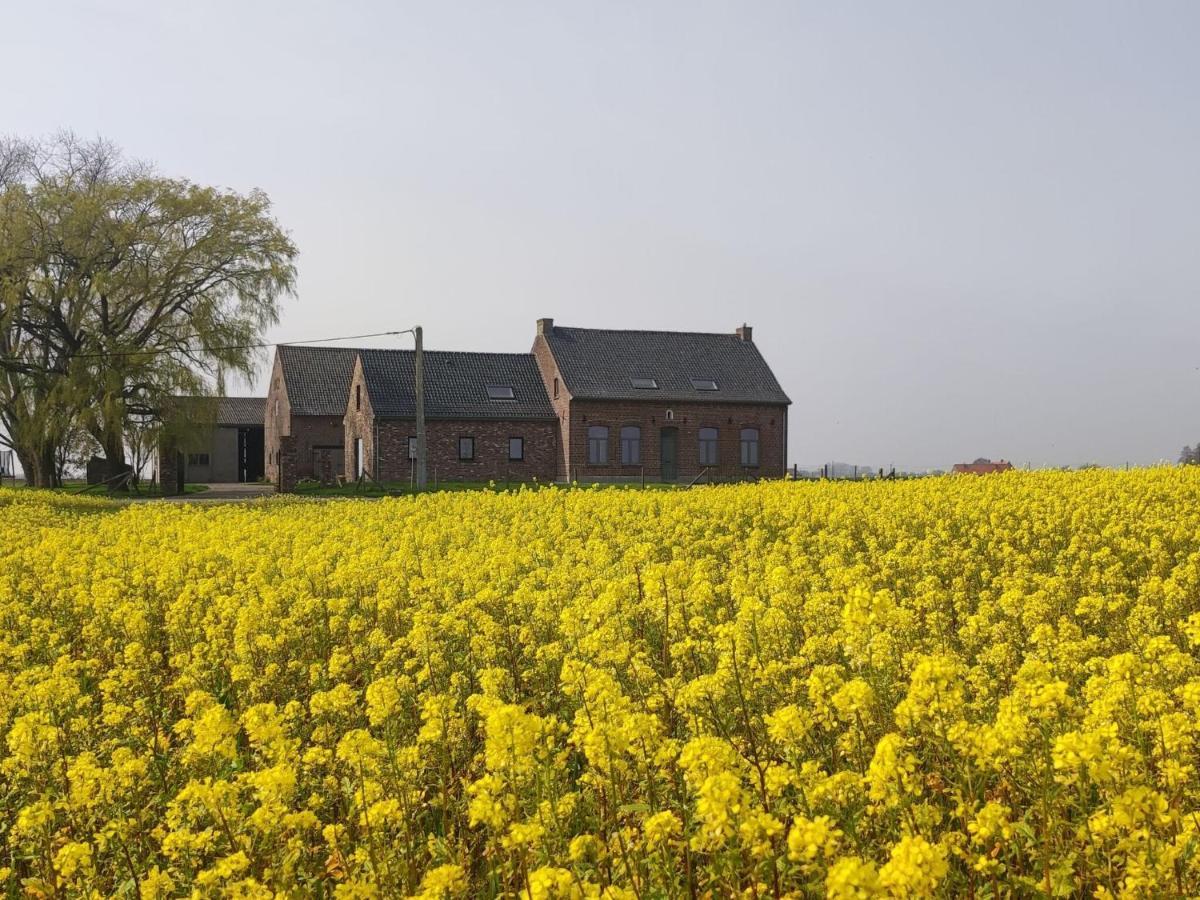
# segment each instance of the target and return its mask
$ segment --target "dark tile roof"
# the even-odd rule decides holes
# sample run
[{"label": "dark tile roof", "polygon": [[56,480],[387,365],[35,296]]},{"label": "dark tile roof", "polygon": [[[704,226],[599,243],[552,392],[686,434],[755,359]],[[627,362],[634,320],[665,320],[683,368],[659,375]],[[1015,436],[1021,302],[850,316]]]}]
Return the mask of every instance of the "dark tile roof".
[{"label": "dark tile roof", "polygon": [[341,416],[345,414],[354,363],[359,351],[351,348],[317,347],[290,345],[281,345],[277,349],[285,382],[292,415]]},{"label": "dark tile roof", "polygon": [[[431,419],[556,419],[532,354],[425,351],[424,359],[425,416]],[[373,411],[378,418],[411,418],[415,416],[415,397],[413,385],[414,353],[408,350],[361,350],[364,375]],[[513,388],[514,400],[490,400],[487,389],[490,384]]]},{"label": "dark tile roof", "polygon": [[[700,400],[704,401],[773,404],[791,403],[756,346],[734,334],[590,329],[554,326],[545,335],[567,389],[574,398],[673,401]],[[692,381],[710,379],[717,383],[717,391],[697,390]],[[633,378],[656,380],[657,389],[634,388]]]},{"label": "dark tile roof", "polygon": [[241,426],[264,425],[266,397],[219,397],[217,401],[217,414],[216,423],[220,425]]},{"label": "dark tile roof", "polygon": [[210,397],[182,396],[173,398],[175,407],[196,421],[207,422],[217,426],[264,426],[266,399],[261,397]]}]

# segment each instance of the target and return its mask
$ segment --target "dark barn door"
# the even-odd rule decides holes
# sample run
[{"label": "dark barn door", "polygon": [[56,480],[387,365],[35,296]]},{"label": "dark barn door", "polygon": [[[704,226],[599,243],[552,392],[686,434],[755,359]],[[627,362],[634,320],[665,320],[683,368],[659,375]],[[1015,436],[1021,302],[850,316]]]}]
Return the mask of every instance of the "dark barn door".
[{"label": "dark barn door", "polygon": [[256,482],[263,478],[265,473],[265,450],[264,429],[260,427],[249,427],[239,429],[238,436],[238,481],[243,482]]},{"label": "dark barn door", "polygon": [[663,427],[660,433],[660,479],[665,482],[675,482],[678,476],[677,451],[677,429],[673,427]]}]

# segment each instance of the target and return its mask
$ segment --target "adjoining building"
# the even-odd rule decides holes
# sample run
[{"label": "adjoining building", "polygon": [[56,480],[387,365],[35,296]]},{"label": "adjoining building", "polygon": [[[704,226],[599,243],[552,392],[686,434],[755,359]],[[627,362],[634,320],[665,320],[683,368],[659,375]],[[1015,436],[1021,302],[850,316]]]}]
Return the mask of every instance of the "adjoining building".
[{"label": "adjoining building", "polygon": [[265,408],[265,469],[267,479],[284,491],[292,489],[297,481],[307,478],[329,483],[345,472],[344,419],[351,376],[359,350],[355,349],[282,345],[277,348],[271,374]]},{"label": "adjoining building", "polygon": [[956,474],[992,474],[1010,470],[1014,467],[1010,462],[1003,460],[993,461],[986,458],[977,458],[971,463],[960,463],[953,466],[952,472]]},{"label": "adjoining building", "polygon": [[593,329],[556,326],[553,319],[538,319],[533,349],[559,425],[557,478],[570,480],[619,481],[643,477],[659,481],[720,481],[785,475],[789,400],[753,341],[751,328],[745,325],[728,334]]},{"label": "adjoining building", "polygon": [[160,449],[159,477],[168,493],[173,487],[180,491],[184,482],[209,483],[257,482],[264,479],[264,414],[266,399],[261,397],[177,397],[169,415],[187,426],[175,428],[170,441]]},{"label": "adjoining building", "polygon": [[[424,411],[426,423],[427,472],[429,479],[463,481],[553,481],[557,472],[557,418],[548,400],[535,359],[529,354],[424,351]],[[354,363],[344,415],[345,473],[352,478],[365,474],[381,482],[412,479],[416,456],[414,352],[405,350],[360,350]]]}]

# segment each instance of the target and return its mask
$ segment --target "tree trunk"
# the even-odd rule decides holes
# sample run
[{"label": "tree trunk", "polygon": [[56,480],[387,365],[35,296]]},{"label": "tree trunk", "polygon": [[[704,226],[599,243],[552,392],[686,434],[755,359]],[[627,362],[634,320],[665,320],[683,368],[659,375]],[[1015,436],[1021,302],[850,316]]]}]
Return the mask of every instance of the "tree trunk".
[{"label": "tree trunk", "polygon": [[56,470],[54,458],[54,451],[52,446],[42,446],[30,455],[30,462],[32,469],[32,485],[39,488],[51,488],[56,487]]},{"label": "tree trunk", "polygon": [[32,487],[36,486],[35,475],[36,468],[33,457],[26,449],[15,449],[15,453],[20,464],[22,471],[26,487]]},{"label": "tree trunk", "polygon": [[104,449],[106,464],[106,474],[108,479],[108,488],[110,492],[118,491],[123,492],[129,489],[128,479],[119,478],[132,469],[126,461],[124,439],[120,430],[109,428],[105,433],[101,442]]}]

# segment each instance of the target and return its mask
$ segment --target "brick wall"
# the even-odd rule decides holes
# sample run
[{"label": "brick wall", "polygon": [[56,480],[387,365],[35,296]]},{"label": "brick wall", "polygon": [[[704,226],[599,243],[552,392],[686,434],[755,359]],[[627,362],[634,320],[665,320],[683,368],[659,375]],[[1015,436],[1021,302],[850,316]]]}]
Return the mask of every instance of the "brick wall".
[{"label": "brick wall", "polygon": [[[553,481],[556,473],[557,447],[557,425],[553,422],[490,420],[428,420],[426,425],[427,471],[429,482],[440,481]],[[415,422],[411,420],[381,420],[376,422],[377,456],[368,457],[368,466],[378,466],[380,481],[406,481],[410,478],[409,437],[415,435]],[[474,459],[459,460],[459,437],[472,437],[474,441]],[[524,444],[523,460],[509,460],[509,437],[522,437]]]},{"label": "brick wall", "polygon": [[278,479],[276,483],[277,489],[280,493],[286,493],[294,490],[299,479],[297,475],[298,462],[296,458],[297,448],[296,440],[291,435],[285,435],[279,438],[278,447]]},{"label": "brick wall", "polygon": [[[558,424],[552,421],[498,420],[450,420],[434,419],[426,422],[427,473],[429,481],[503,481],[554,481],[558,463]],[[344,421],[345,472],[353,478],[355,474],[355,442],[361,437],[365,470],[379,481],[408,482],[412,472],[408,446],[408,438],[415,435],[415,420],[375,419],[360,367],[356,362],[350,386],[349,402]],[[474,460],[459,460],[458,440],[462,435],[475,438]],[[509,437],[524,437],[524,460],[509,460]]]},{"label": "brick wall", "polygon": [[568,462],[571,453],[572,437],[569,421],[571,401],[571,396],[566,388],[552,353],[544,337],[539,334],[536,337],[531,351],[539,368],[546,391],[558,420],[558,450],[555,477],[559,480],[566,480],[568,475]]},{"label": "brick wall", "polygon": [[280,438],[289,434],[290,405],[283,382],[281,361],[277,352],[274,361],[268,388],[264,421],[265,476],[267,481],[280,486],[280,477],[278,457],[280,450]]},{"label": "brick wall", "polygon": [[356,439],[361,438],[363,442],[362,451],[366,471],[374,477],[380,478],[375,471],[374,416],[361,365],[361,359],[356,359],[353,369],[348,398],[348,407],[343,419],[343,470],[348,478],[356,478],[358,473],[356,463]]},{"label": "brick wall", "polygon": [[[717,465],[712,467],[704,480],[732,480],[745,478],[782,477],[786,470],[785,453],[787,407],[704,402],[618,401],[572,400],[568,414],[569,449],[566,458],[572,480],[619,480],[639,478],[644,467],[647,480],[660,480],[660,439],[662,427],[674,427],[677,431],[677,481],[690,481],[704,468],[699,461],[699,428],[712,426],[718,430]],[[641,464],[625,467],[620,461],[620,428],[636,424],[641,430]],[[595,425],[608,426],[608,465],[588,464],[587,428]],[[750,469],[741,465],[740,431],[748,426],[759,430],[759,466]],[[673,412],[673,419],[667,420],[667,410]]]}]

